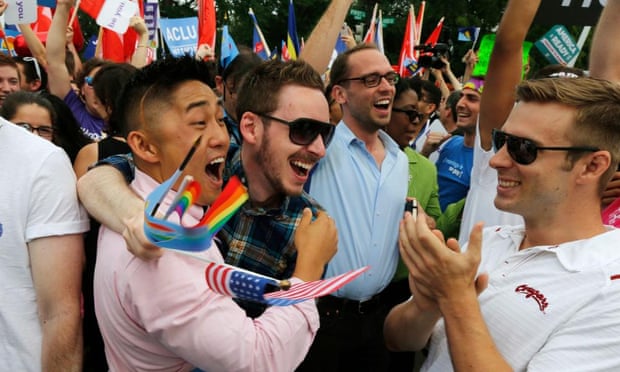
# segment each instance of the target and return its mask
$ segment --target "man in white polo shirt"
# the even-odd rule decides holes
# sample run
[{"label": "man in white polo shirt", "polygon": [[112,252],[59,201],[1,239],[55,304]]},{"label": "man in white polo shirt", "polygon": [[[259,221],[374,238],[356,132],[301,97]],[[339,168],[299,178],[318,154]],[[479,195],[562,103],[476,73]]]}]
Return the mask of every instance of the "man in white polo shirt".
[{"label": "man in white polo shirt", "polygon": [[[462,253],[455,239],[446,243],[427,228],[422,218],[415,219],[409,214],[401,231],[401,253],[411,272],[412,299],[396,307],[387,318],[385,328],[386,342],[392,349],[407,350],[423,348],[430,337],[430,351],[423,370],[561,370],[620,370],[620,316],[620,252],[617,248],[620,238],[620,231],[603,226],[600,215],[600,198],[620,159],[620,124],[616,119],[620,113],[620,86],[606,81],[587,78],[570,79],[545,79],[521,83],[517,90],[517,102],[500,131],[493,131],[492,140],[496,152],[489,165],[498,171],[498,184],[495,205],[498,209],[522,215],[525,225],[493,227],[482,231],[481,224],[474,226],[466,252]],[[511,0],[502,23],[511,24],[525,14],[533,17],[541,0]],[[497,39],[504,32],[516,29],[499,26]],[[614,2],[614,15],[620,8],[620,2]],[[489,69],[493,68],[495,51]],[[477,297],[488,282],[488,288]]]}]

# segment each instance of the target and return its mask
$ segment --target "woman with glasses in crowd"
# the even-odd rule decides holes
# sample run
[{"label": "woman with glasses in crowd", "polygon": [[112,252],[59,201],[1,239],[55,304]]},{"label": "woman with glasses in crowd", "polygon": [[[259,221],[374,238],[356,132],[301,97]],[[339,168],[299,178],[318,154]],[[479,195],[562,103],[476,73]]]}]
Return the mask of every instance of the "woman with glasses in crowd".
[{"label": "woman with glasses in crowd", "polygon": [[84,136],[71,112],[64,102],[58,98],[45,93],[41,94],[27,91],[17,91],[8,95],[0,109],[0,116],[29,131],[51,142],[64,149],[72,162],[81,148],[91,141]]}]

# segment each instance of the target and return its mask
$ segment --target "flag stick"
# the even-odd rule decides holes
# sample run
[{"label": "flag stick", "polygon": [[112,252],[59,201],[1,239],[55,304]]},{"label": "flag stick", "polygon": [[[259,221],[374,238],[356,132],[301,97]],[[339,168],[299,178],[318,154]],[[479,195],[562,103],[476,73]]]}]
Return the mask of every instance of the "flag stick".
[{"label": "flag stick", "polygon": [[76,2],[73,8],[73,11],[70,19],[68,23],[68,26],[71,26],[73,23],[77,15],[81,0],[76,0]]}]

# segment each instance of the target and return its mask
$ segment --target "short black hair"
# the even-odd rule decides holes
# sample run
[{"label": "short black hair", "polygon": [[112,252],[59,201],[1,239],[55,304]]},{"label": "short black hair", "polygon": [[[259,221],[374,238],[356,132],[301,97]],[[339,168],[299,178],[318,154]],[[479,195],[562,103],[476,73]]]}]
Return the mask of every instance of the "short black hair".
[{"label": "short black hair", "polygon": [[207,63],[200,61],[189,55],[185,55],[181,57],[159,59],[137,71],[132,78],[124,87],[120,95],[116,109],[112,113],[113,119],[117,121],[122,129],[122,133],[126,137],[128,133],[143,124],[140,120],[141,108],[153,100],[168,101],[178,86],[186,81],[199,81],[211,87],[210,83],[214,81],[213,71]]},{"label": "short black hair", "polygon": [[47,84],[48,80],[46,70],[39,63],[36,58],[32,57],[22,56],[15,56],[13,58],[16,63],[22,66],[26,83],[32,83],[33,81],[40,80],[41,84],[39,90],[43,90],[47,88]]}]

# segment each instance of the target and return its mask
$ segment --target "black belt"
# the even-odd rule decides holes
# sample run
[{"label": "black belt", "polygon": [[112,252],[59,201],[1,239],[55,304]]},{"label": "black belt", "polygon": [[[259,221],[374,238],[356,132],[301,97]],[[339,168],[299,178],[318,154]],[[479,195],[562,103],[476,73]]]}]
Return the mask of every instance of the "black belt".
[{"label": "black belt", "polygon": [[317,304],[318,308],[321,313],[332,313],[334,314],[345,313],[364,314],[376,312],[381,308],[380,293],[364,301],[359,301],[342,298],[329,295],[328,296],[320,297]]}]

